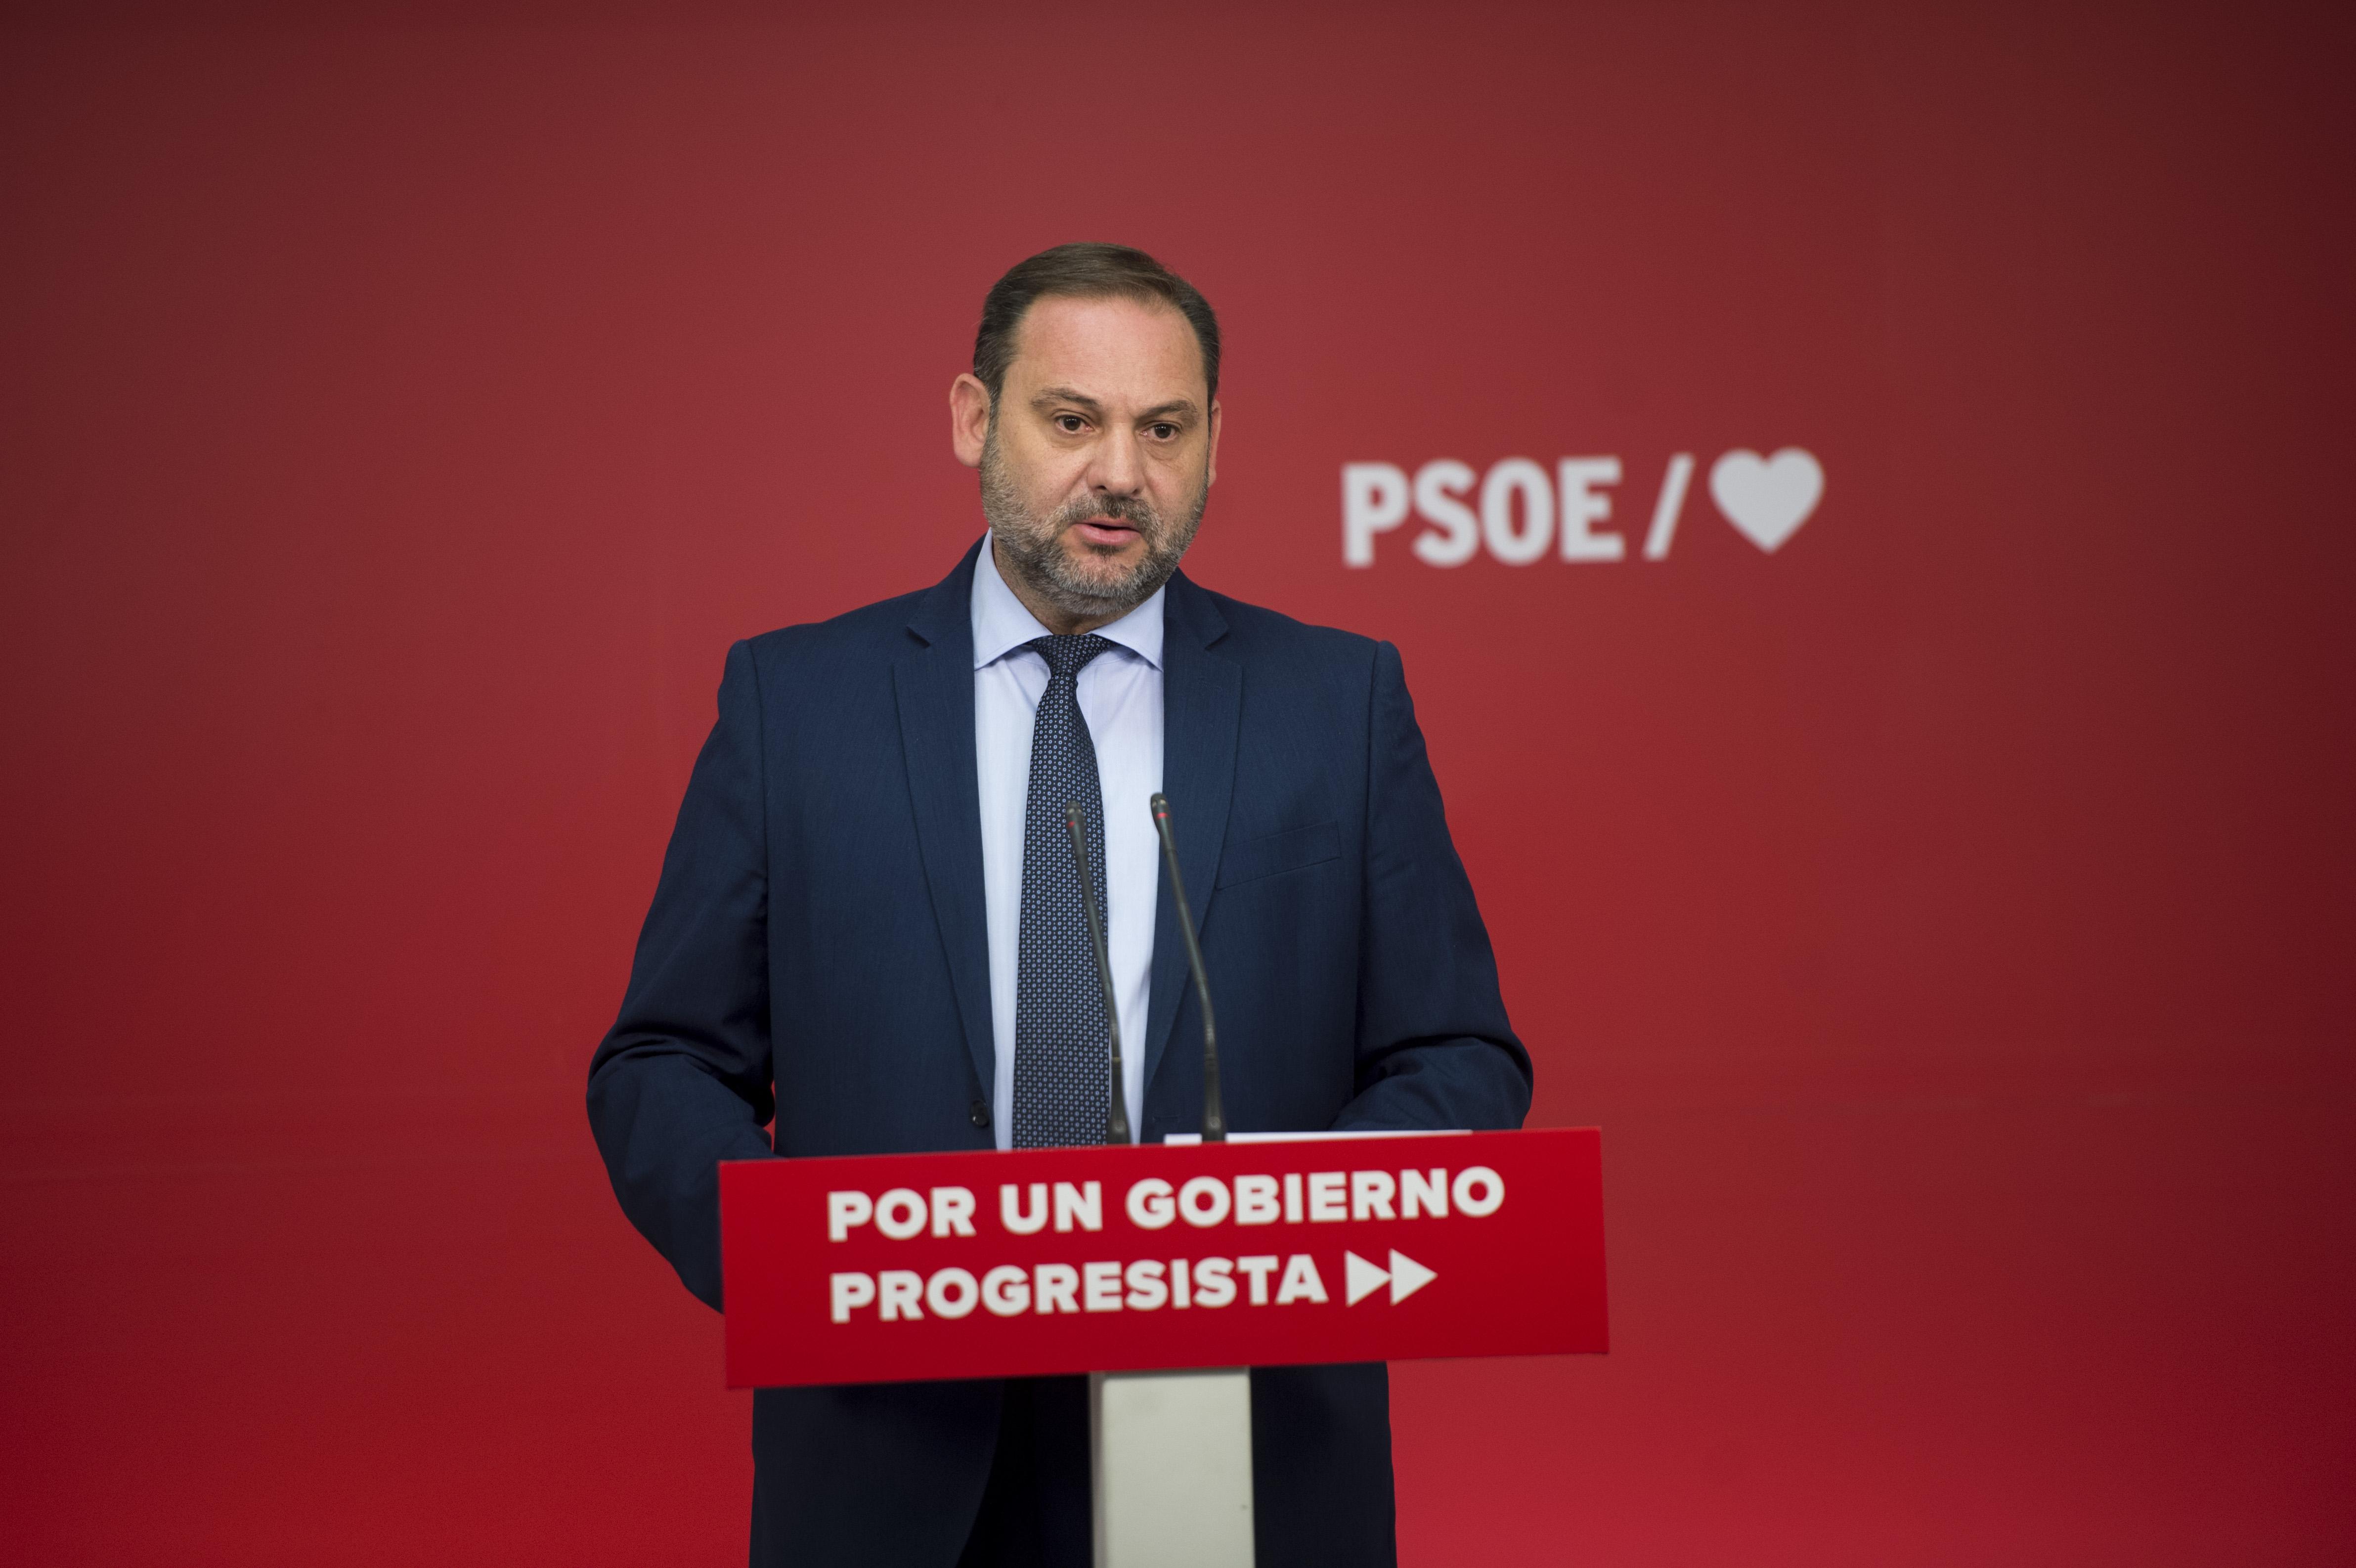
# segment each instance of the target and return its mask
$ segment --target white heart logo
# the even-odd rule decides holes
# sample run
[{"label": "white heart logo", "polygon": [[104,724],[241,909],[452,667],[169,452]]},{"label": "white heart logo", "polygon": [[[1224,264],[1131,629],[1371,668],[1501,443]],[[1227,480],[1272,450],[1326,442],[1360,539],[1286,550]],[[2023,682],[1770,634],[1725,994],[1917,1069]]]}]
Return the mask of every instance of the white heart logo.
[{"label": "white heart logo", "polygon": [[1762,550],[1772,553],[1805,522],[1819,502],[1825,486],[1822,467],[1807,450],[1786,446],[1765,459],[1747,448],[1730,451],[1717,460],[1710,472],[1709,489],[1726,520]]}]

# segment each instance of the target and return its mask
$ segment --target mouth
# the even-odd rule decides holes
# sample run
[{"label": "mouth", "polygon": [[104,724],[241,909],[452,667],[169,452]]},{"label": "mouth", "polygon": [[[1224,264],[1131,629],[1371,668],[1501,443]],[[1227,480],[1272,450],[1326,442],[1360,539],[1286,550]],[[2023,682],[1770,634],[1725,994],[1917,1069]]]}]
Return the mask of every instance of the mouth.
[{"label": "mouth", "polygon": [[1086,544],[1097,550],[1117,551],[1141,538],[1140,531],[1130,523],[1109,518],[1093,518],[1072,524],[1071,532]]}]

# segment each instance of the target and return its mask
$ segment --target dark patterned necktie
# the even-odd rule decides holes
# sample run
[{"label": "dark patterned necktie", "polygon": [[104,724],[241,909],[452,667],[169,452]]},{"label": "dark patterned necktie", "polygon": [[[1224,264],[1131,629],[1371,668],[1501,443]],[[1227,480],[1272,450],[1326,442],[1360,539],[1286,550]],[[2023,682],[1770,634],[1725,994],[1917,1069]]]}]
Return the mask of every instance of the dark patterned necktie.
[{"label": "dark patterned necktie", "polygon": [[1102,1144],[1108,1105],[1108,1028],[1103,991],[1095,965],[1066,821],[1066,804],[1078,802],[1087,825],[1091,877],[1099,910],[1107,915],[1103,802],[1095,749],[1076,699],[1076,678],[1086,664],[1115,645],[1100,636],[1086,634],[1042,637],[1024,645],[1044,658],[1051,676],[1037,707],[1030,761],[1019,935],[1013,1092],[1013,1146],[1031,1147]]}]

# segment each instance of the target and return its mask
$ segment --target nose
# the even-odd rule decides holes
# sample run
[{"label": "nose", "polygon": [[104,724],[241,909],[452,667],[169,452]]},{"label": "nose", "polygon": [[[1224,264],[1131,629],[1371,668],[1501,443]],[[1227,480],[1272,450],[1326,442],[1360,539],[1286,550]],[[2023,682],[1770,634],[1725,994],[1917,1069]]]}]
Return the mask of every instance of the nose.
[{"label": "nose", "polygon": [[1142,486],[1143,467],[1133,432],[1112,431],[1100,443],[1089,473],[1090,488],[1097,493],[1128,497],[1139,494]]}]

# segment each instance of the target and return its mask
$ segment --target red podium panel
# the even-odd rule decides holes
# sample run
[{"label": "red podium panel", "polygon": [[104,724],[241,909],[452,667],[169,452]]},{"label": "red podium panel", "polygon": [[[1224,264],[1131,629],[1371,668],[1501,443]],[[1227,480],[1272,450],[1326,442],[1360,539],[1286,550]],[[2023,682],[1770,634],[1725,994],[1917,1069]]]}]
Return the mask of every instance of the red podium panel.
[{"label": "red podium panel", "polygon": [[727,1383],[745,1387],[1606,1350],[1599,1132],[1580,1129],[1433,1136],[726,1162],[721,1171]]}]

